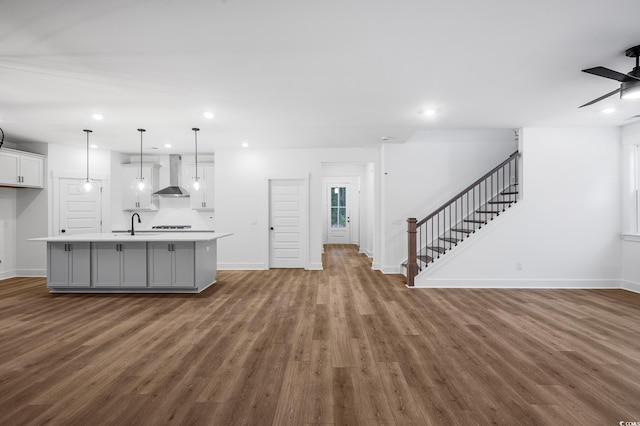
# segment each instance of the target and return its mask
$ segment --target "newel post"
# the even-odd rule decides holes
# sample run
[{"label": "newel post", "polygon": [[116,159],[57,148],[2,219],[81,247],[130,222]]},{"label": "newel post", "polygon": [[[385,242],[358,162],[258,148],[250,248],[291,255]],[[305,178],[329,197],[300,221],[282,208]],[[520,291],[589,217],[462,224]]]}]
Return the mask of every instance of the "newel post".
[{"label": "newel post", "polygon": [[418,272],[417,257],[416,237],[417,231],[417,222],[416,218],[407,218],[408,228],[408,249],[407,272],[407,282],[408,286],[414,286],[414,279]]}]

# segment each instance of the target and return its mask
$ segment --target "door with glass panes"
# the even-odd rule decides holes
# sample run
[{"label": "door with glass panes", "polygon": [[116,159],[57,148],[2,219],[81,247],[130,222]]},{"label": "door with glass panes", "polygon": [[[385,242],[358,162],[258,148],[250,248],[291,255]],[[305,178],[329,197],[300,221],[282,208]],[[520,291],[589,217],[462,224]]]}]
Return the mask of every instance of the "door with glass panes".
[{"label": "door with glass panes", "polygon": [[328,213],[327,217],[328,221],[327,228],[328,231],[327,238],[327,244],[350,244],[350,192],[348,183],[332,183],[327,185],[328,199]]}]

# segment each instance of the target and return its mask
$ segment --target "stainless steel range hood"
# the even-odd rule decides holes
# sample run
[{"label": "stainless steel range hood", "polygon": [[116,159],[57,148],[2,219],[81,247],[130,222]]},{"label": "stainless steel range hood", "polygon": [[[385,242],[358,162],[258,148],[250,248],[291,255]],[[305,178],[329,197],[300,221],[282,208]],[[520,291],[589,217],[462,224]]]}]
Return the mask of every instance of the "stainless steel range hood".
[{"label": "stainless steel range hood", "polygon": [[180,186],[180,180],[182,175],[181,166],[181,156],[176,154],[169,155],[170,177],[170,186],[169,186],[158,191],[152,194],[161,197],[190,197],[188,191]]}]

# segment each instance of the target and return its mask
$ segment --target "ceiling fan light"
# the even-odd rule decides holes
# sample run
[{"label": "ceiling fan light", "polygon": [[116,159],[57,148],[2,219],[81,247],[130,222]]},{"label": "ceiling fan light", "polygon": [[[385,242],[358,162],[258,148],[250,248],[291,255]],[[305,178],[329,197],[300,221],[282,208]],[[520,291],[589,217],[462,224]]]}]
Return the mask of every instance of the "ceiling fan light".
[{"label": "ceiling fan light", "polygon": [[635,80],[633,81],[629,81],[621,83],[620,97],[625,100],[632,99],[640,99],[640,80]]}]

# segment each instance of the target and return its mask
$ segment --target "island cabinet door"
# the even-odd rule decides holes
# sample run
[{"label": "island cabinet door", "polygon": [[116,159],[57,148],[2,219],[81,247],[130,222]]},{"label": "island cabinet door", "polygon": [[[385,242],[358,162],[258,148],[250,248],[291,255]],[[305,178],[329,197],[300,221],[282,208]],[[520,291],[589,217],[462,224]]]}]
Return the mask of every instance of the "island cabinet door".
[{"label": "island cabinet door", "polygon": [[91,287],[91,276],[90,261],[91,257],[90,250],[90,242],[76,242],[68,244],[69,266],[69,287]]},{"label": "island cabinet door", "polygon": [[48,244],[48,287],[89,287],[91,283],[90,280],[90,256],[89,243],[72,243],[57,242]]},{"label": "island cabinet door", "polygon": [[195,267],[194,242],[181,242],[179,243],[173,243],[172,251],[173,253],[173,287],[195,287]]},{"label": "island cabinet door", "polygon": [[147,287],[147,253],[146,242],[134,242],[130,243],[125,243],[121,244],[121,287],[134,287]]},{"label": "island cabinet door", "polygon": [[69,287],[69,256],[67,250],[67,243],[58,243],[50,242],[48,245],[48,268],[47,272],[48,276],[48,287]]},{"label": "island cabinet door", "polygon": [[148,261],[149,287],[171,287],[172,283],[172,272],[173,270],[172,263],[173,258],[171,248],[172,243],[166,242],[148,242]]},{"label": "island cabinet door", "polygon": [[120,258],[121,254],[120,249],[120,243],[112,242],[93,242],[92,271],[92,279],[94,287],[120,287],[120,273]]}]

